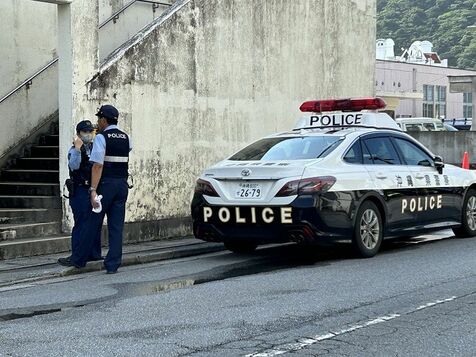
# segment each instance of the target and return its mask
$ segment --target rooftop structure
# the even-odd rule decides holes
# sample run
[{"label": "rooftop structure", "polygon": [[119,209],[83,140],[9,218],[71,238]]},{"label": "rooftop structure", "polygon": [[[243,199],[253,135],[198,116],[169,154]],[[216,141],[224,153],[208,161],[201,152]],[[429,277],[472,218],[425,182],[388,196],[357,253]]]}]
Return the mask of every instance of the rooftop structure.
[{"label": "rooftop structure", "polygon": [[403,53],[399,56],[395,56],[395,52],[394,48],[395,44],[392,39],[378,39],[376,42],[376,55],[378,60],[385,60],[402,62],[443,67],[448,67],[448,60],[446,59],[442,60],[437,53],[438,52],[433,51],[433,44],[428,41],[414,41],[408,49],[402,48]]}]

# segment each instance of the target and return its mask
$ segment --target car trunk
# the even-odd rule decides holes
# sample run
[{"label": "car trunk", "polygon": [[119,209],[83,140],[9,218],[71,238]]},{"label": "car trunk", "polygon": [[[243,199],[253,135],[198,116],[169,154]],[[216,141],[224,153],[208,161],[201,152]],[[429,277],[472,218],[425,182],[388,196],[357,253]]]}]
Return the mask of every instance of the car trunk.
[{"label": "car trunk", "polygon": [[221,163],[211,168],[205,172],[205,176],[213,178],[225,197],[221,197],[229,201],[240,202],[252,201],[261,202],[266,202],[270,200],[283,185],[287,181],[301,178],[305,168],[309,164],[317,160],[295,160],[293,161],[253,161],[249,162],[227,161]]}]

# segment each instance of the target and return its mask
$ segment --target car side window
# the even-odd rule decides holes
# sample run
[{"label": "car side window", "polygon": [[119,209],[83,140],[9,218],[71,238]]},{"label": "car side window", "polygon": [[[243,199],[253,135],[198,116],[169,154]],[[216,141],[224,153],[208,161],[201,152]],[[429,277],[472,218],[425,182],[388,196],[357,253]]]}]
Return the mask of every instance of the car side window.
[{"label": "car side window", "polygon": [[435,124],[433,123],[423,123],[423,127],[428,131],[435,131]]},{"label": "car side window", "polygon": [[360,141],[359,139],[358,141],[354,143],[350,149],[349,149],[344,157],[344,161],[348,163],[355,164],[362,164],[362,151]]},{"label": "car side window", "polygon": [[374,138],[369,138],[364,141],[368,149],[374,164],[377,165],[400,165],[401,163],[398,155],[389,137],[378,137]]},{"label": "car side window", "polygon": [[408,131],[423,131],[421,124],[405,124],[405,130]]},{"label": "car side window", "polygon": [[372,156],[371,155],[365,143],[363,141],[361,146],[363,151],[363,161],[364,165],[369,165],[373,164]]},{"label": "car side window", "polygon": [[403,158],[407,165],[420,166],[425,166],[429,167],[434,166],[434,162],[431,156],[429,155],[416,145],[413,143],[407,140],[399,138],[394,138],[394,141]]}]

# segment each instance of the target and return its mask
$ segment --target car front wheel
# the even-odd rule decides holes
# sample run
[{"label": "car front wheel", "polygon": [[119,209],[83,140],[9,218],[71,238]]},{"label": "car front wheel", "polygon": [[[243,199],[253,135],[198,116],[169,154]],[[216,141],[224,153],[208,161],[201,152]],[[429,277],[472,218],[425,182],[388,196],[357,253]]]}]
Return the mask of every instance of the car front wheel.
[{"label": "car front wheel", "polygon": [[462,226],[453,229],[455,236],[463,238],[468,237],[472,237],[476,236],[476,190],[470,189],[467,193],[463,204],[462,221]]},{"label": "car front wheel", "polygon": [[361,257],[366,258],[373,257],[378,251],[383,239],[383,231],[382,220],[380,212],[376,205],[370,201],[365,201],[360,207],[357,214],[355,223],[353,239],[352,240],[354,251]]}]

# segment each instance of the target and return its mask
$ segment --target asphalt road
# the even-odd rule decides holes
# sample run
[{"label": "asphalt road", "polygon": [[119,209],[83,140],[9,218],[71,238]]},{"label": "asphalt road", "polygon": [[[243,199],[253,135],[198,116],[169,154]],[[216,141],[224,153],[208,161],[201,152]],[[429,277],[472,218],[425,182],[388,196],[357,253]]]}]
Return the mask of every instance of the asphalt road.
[{"label": "asphalt road", "polygon": [[347,246],[311,248],[292,245],[262,248],[253,255],[237,256],[230,253],[217,253],[199,257],[125,268],[113,276],[98,272],[76,276],[2,288],[0,292],[0,356],[318,356],[476,356],[476,239],[455,239],[444,233],[410,241],[388,242],[378,256],[371,259],[353,259]]}]

